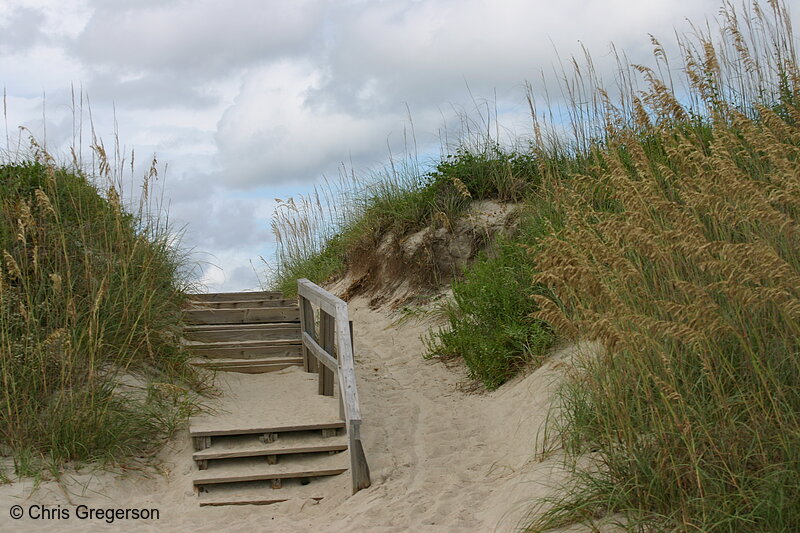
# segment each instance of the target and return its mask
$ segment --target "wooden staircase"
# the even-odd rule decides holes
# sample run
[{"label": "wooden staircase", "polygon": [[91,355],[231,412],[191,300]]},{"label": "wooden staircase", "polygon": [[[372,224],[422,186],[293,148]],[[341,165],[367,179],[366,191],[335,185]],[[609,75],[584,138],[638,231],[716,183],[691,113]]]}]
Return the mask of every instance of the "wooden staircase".
[{"label": "wooden staircase", "polygon": [[[366,483],[361,472],[353,483],[354,491],[369,485],[369,476],[358,433],[360,414],[355,424],[345,416],[341,395],[323,394],[320,379],[329,378],[330,370],[308,360],[314,357],[304,345],[302,328],[314,335],[313,324],[302,326],[298,301],[285,299],[277,292],[190,294],[190,303],[185,312],[184,341],[197,356],[193,364],[219,371],[215,383],[221,394],[206,412],[190,419],[190,429],[197,468],[193,482],[201,506],[218,505],[267,504],[296,498],[321,500],[331,477],[352,470],[351,443],[355,442],[358,456],[357,471],[366,471]],[[308,308],[305,315],[313,320],[313,310]]]}]

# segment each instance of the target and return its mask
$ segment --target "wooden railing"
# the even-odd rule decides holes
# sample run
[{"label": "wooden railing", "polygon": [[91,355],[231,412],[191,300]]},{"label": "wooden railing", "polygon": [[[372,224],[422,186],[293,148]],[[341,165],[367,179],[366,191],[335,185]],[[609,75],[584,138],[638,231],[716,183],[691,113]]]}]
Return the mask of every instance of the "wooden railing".
[{"label": "wooden railing", "polygon": [[[353,493],[370,486],[370,475],[361,440],[360,430],[362,421],[356,384],[353,349],[352,324],[349,320],[347,303],[306,279],[298,279],[298,296],[301,322],[304,368],[308,372],[319,372],[319,394],[330,396],[334,396],[334,374],[338,382],[340,406],[340,416],[346,423],[346,428],[349,439],[350,466]],[[319,332],[317,332],[314,309],[315,305],[319,310]]]}]

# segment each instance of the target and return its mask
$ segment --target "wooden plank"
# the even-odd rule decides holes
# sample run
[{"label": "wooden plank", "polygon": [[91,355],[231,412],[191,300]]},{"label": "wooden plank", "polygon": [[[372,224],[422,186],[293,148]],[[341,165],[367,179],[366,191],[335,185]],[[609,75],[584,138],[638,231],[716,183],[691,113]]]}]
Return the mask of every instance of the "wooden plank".
[{"label": "wooden plank", "polygon": [[276,340],[240,340],[213,342],[193,341],[186,341],[182,344],[189,349],[199,348],[197,349],[208,348],[246,348],[274,346],[293,345],[300,345],[301,339],[292,340],[282,339]]},{"label": "wooden plank", "polygon": [[[353,345],[351,340],[347,307],[346,303],[342,301],[337,310],[336,332],[338,355],[340,368],[339,376],[346,417],[348,421],[348,433],[352,422],[359,422],[354,425],[357,433],[361,419],[361,415],[357,390],[353,357]],[[360,439],[360,435],[356,433],[355,438]]]},{"label": "wooden plank", "polygon": [[299,425],[269,426],[247,426],[243,425],[240,427],[230,429],[218,430],[209,429],[205,430],[190,430],[190,436],[223,436],[286,432],[305,431],[338,428],[345,428],[345,423],[340,421],[336,422]]},{"label": "wooden plank", "polygon": [[337,303],[342,301],[313,283],[306,279],[298,279],[298,294],[310,300],[321,309],[331,315],[335,317]]},{"label": "wooden plank", "polygon": [[210,360],[195,360],[191,361],[191,364],[200,365],[225,366],[223,365],[246,366],[256,366],[264,364],[269,364],[273,363],[278,364],[284,364],[288,363],[297,364],[301,364],[303,360],[299,357],[287,358],[280,357],[280,358],[243,359],[224,359],[208,361]]},{"label": "wooden plank", "polygon": [[339,435],[329,438],[323,438],[318,431],[308,432],[289,433],[278,437],[275,441],[268,443],[261,442],[257,435],[250,435],[230,437],[222,437],[215,439],[210,447],[193,454],[193,460],[208,460],[288,454],[311,453],[333,451],[345,451],[348,446],[348,439],[346,435]]},{"label": "wooden plank", "polygon": [[238,346],[234,345],[230,346],[203,346],[201,345],[190,347],[190,350],[195,356],[212,359],[249,359],[273,357],[277,358],[284,357],[292,358],[301,356],[301,347],[299,343],[291,343],[281,342],[274,344],[259,344],[251,346]]},{"label": "wooden plank", "polygon": [[280,307],[297,306],[297,300],[291,299],[267,299],[265,300],[246,300],[214,301],[189,300],[188,304],[193,307],[207,309],[226,309],[249,308]]},{"label": "wooden plank", "polygon": [[307,454],[290,456],[274,465],[270,465],[262,458],[252,458],[230,459],[225,462],[219,462],[209,463],[207,470],[197,472],[193,481],[193,485],[201,485],[250,481],[297,478],[337,475],[347,471],[349,463],[348,452],[341,452],[332,455],[326,454]]},{"label": "wooden plank", "polygon": [[221,331],[234,330],[265,329],[298,328],[298,324],[295,322],[276,322],[272,323],[238,324],[212,324],[190,325],[183,325],[183,333],[190,332]]},{"label": "wooden plank", "polygon": [[[301,337],[305,336],[309,336],[312,340],[316,340],[315,323],[313,309],[309,300],[299,295],[299,300],[301,308]],[[307,372],[316,372],[318,368],[318,363],[309,353],[307,348],[304,344],[302,350],[304,361],[304,370]]]},{"label": "wooden plank", "polygon": [[362,444],[361,439],[350,439],[351,450],[350,465],[353,495],[360,490],[368,488],[371,484],[369,467],[367,463]]},{"label": "wooden plank", "polygon": [[[300,329],[297,324],[291,325],[286,325],[282,324],[281,327],[266,327],[273,324],[254,324],[261,327],[214,329],[203,330],[183,331],[184,338],[194,341],[211,342],[218,342],[252,340],[295,340],[300,338]],[[253,326],[253,324],[243,324],[239,326]]]},{"label": "wooden plank", "polygon": [[210,293],[194,293],[185,295],[191,300],[206,301],[206,302],[225,301],[257,300],[282,299],[284,295],[279,291],[255,291],[251,292]]},{"label": "wooden plank", "polygon": [[[323,310],[320,311],[320,344],[324,352],[333,356],[335,337],[335,318]],[[326,365],[322,364],[319,369],[319,385],[318,390],[319,394],[327,396],[333,396],[334,392],[334,379],[333,370]],[[336,370],[339,369],[337,364]]]},{"label": "wooden plank", "polygon": [[[339,412],[341,420],[346,420],[345,404],[344,403],[343,396],[341,388],[341,378],[338,373],[338,368],[337,373],[338,382],[340,387],[339,400]],[[349,326],[351,350],[354,352],[353,320],[348,321]]]},{"label": "wooden plank", "polygon": [[295,307],[275,307],[273,308],[238,309],[189,309],[183,311],[184,319],[187,324],[238,324],[276,322],[299,322],[299,310]]},{"label": "wooden plank", "polygon": [[338,371],[338,361],[330,355],[312,338],[307,334],[303,334],[303,343],[306,348],[314,358],[333,371]]},{"label": "wooden plank", "polygon": [[284,369],[290,366],[302,366],[302,358],[297,357],[295,358],[286,358],[254,359],[250,360],[244,359],[201,361],[191,361],[193,365],[220,371],[248,373],[258,373],[271,372]]},{"label": "wooden plank", "polygon": [[250,374],[259,374],[278,371],[293,366],[302,366],[302,361],[298,362],[294,362],[281,364],[268,364],[253,366],[238,366],[232,365],[226,366],[206,367],[212,370],[230,372],[234,372]]}]

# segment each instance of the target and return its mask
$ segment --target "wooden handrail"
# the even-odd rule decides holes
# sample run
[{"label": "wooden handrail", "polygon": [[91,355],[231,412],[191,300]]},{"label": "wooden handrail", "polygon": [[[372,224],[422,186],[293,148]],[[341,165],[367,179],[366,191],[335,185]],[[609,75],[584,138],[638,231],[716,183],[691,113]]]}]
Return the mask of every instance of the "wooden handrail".
[{"label": "wooden handrail", "polygon": [[[308,372],[319,371],[320,394],[333,395],[332,381],[334,371],[338,377],[340,406],[340,414],[345,421],[350,444],[349,448],[353,486],[353,493],[370,486],[370,476],[361,441],[361,415],[356,382],[353,347],[347,303],[306,279],[298,279],[298,297],[300,310],[304,363],[304,367]],[[319,307],[321,328],[320,339],[316,338],[313,313],[309,303]],[[333,328],[326,326],[329,320],[333,320]],[[334,347],[335,338],[335,354],[330,352]]]}]

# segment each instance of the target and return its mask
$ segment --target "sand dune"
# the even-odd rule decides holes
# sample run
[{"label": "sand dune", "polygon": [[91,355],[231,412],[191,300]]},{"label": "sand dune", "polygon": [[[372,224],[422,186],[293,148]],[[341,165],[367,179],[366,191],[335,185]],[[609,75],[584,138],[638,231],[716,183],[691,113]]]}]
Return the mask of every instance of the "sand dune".
[{"label": "sand dune", "polygon": [[[521,377],[489,394],[470,394],[461,389],[466,377],[463,369],[421,359],[425,349],[419,337],[437,323],[424,319],[393,325],[398,317],[386,310],[370,311],[364,299],[350,301],[350,312],[355,324],[356,362],[364,421],[362,433],[374,484],[353,496],[348,493],[349,479],[342,475],[325,481],[323,501],[292,501],[265,506],[199,507],[190,482],[194,468],[188,434],[182,433],[161,453],[159,471],[146,476],[138,469],[119,473],[82,471],[66,474],[60,483],[46,482],[31,494],[32,484],[26,480],[0,487],[0,531],[346,531],[402,532],[407,531],[515,531],[536,496],[546,495],[564,475],[555,456],[541,462],[534,459],[534,449],[560,369],[577,347],[557,351],[541,369]],[[79,519],[76,515],[78,504],[99,508],[158,508],[159,520],[120,520],[110,525],[102,520]],[[18,503],[26,511],[32,504],[49,505],[52,516],[67,510],[70,519],[11,520],[10,508]]]}]

